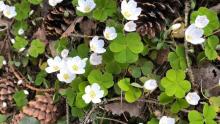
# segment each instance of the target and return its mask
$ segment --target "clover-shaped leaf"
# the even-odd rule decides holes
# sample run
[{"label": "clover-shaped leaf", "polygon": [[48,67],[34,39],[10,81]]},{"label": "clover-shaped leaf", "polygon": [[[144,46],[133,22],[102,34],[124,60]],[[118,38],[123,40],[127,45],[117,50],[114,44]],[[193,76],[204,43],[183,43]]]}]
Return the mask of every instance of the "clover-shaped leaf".
[{"label": "clover-shaped leaf", "polygon": [[28,101],[26,96],[23,90],[19,91],[17,91],[13,96],[14,101],[16,102],[16,106],[20,108],[25,105],[26,105]]},{"label": "clover-shaped leaf", "polygon": [[172,70],[168,70],[166,74],[166,78],[165,76],[161,81],[161,85],[165,88],[165,93],[169,96],[176,96],[178,98],[182,98],[184,97],[186,92],[187,92],[191,89],[191,85],[189,81],[183,79],[185,79],[185,72],[182,70],[176,70],[170,69]]},{"label": "clover-shaped leaf", "polygon": [[138,33],[130,33],[126,35],[120,34],[118,34],[118,36],[110,45],[110,49],[113,53],[114,51],[114,57],[117,62],[122,63],[132,63],[138,60],[138,54],[142,52],[144,47],[140,37]]},{"label": "clover-shaped leaf", "polygon": [[110,16],[111,16],[116,12],[117,8],[116,4],[116,0],[95,0],[97,6],[93,13],[93,17],[98,20],[103,21],[105,21],[109,15]]},{"label": "clover-shaped leaf", "polygon": [[206,57],[210,60],[213,60],[217,58],[218,57],[218,53],[216,52],[216,48],[219,42],[219,41],[218,37],[214,35],[215,36],[210,36],[207,41],[206,43],[205,41],[205,53]]},{"label": "clover-shaped leaf", "polygon": [[187,66],[186,63],[185,55],[185,51],[183,46],[178,46],[177,45],[176,50],[175,52],[170,52],[168,56],[168,61],[169,61],[172,68],[175,69],[180,69],[185,70]]},{"label": "clover-shaped leaf", "polygon": [[176,113],[177,113],[182,109],[189,107],[189,105],[186,101],[185,99],[177,99],[171,106],[171,112]]},{"label": "clover-shaped leaf", "polygon": [[204,122],[207,124],[217,124],[214,120],[217,115],[217,114],[214,107],[212,106],[210,106],[206,103],[203,108],[203,114],[195,110],[190,111],[188,115],[188,118],[190,122],[190,124],[204,124]]},{"label": "clover-shaped leaf", "polygon": [[20,50],[21,48],[25,48],[28,43],[29,42],[25,39],[21,37],[17,36],[16,35],[15,42],[13,45],[13,46],[16,50]]},{"label": "clover-shaped leaf", "polygon": [[211,35],[213,31],[219,28],[220,24],[218,18],[217,13],[212,10],[209,9],[204,7],[200,7],[198,11],[193,12],[191,15],[191,23],[194,23],[196,18],[198,15],[202,16],[206,15],[209,20],[209,24],[204,28],[204,33],[206,36]]},{"label": "clover-shaped leaf", "polygon": [[39,40],[37,39],[38,40],[34,40],[31,42],[31,46],[28,51],[28,52],[31,56],[35,58],[39,56],[38,55],[42,54],[43,52],[44,54],[45,48],[45,44]]},{"label": "clover-shaped leaf", "polygon": [[25,19],[28,18],[30,9],[30,3],[26,0],[22,0],[22,2],[20,3],[15,4],[17,15],[16,14],[16,19],[20,21]]},{"label": "clover-shaped leaf", "polygon": [[105,88],[108,89],[114,85],[113,78],[113,77],[110,73],[106,72],[104,74],[99,70],[95,70],[91,71],[88,77],[88,80],[90,84],[96,83],[101,84],[99,85]]}]

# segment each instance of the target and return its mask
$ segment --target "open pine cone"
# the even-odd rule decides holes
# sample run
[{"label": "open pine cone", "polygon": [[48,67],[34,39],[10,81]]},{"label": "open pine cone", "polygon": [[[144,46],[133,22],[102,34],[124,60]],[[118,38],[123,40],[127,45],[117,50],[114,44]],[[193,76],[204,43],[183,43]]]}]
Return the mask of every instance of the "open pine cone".
[{"label": "open pine cone", "polygon": [[73,6],[69,0],[64,0],[63,2],[59,4],[55,7],[51,9],[48,13],[45,18],[44,25],[46,33],[46,36],[48,40],[57,40],[66,30],[70,25],[75,18],[76,17],[75,12],[75,10]]},{"label": "open pine cone", "polygon": [[148,36],[148,38],[152,38],[154,37],[160,32],[164,30],[166,21],[168,19],[172,20],[179,16],[179,12],[178,10],[182,7],[182,3],[181,0],[134,0],[138,3],[138,7],[140,7],[142,8],[142,12],[139,18],[136,22],[137,26],[137,31],[143,36]]},{"label": "open pine cone", "polygon": [[56,122],[57,118],[57,107],[53,102],[53,100],[49,94],[44,94],[46,95],[37,95],[35,100],[30,101],[27,105],[22,108],[21,112],[14,117],[11,124],[19,124],[23,117],[27,116],[34,117],[39,120],[41,124],[54,124]]},{"label": "open pine cone", "polygon": [[1,78],[0,79],[0,112],[3,114],[10,112],[13,108],[14,101],[13,100],[13,94],[15,93],[16,89],[15,85],[12,79],[9,78],[11,77],[3,77]]}]

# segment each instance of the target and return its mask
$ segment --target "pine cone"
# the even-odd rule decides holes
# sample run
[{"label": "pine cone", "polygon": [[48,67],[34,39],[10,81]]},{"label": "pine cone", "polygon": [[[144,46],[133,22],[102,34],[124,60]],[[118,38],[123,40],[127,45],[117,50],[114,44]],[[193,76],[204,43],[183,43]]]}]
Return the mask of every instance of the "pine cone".
[{"label": "pine cone", "polygon": [[182,7],[182,3],[181,0],[134,0],[138,3],[138,7],[140,7],[142,8],[142,12],[137,21],[135,21],[137,25],[137,31],[143,36],[148,36],[148,38],[152,38],[156,36],[159,32],[163,31],[166,25],[166,21],[168,20],[172,20],[179,16],[179,12],[178,10]]},{"label": "pine cone", "polygon": [[12,121],[12,124],[19,124],[23,117],[27,116],[34,117],[39,120],[41,124],[54,124],[56,122],[58,114],[57,113],[57,106],[54,104],[52,99],[50,95],[48,94],[44,94],[46,95],[38,95],[36,96],[36,100],[33,100],[28,103],[27,106],[25,106],[23,107],[21,112],[14,117]]},{"label": "pine cone", "polygon": [[12,80],[13,79],[11,79],[8,77],[3,77],[5,78],[0,78],[0,112],[3,114],[10,112],[13,108],[14,101],[13,100],[13,94],[15,93],[16,89],[15,85]]},{"label": "pine cone", "polygon": [[55,7],[51,9],[45,17],[44,25],[47,39],[50,40],[57,40],[66,30],[70,25],[76,16],[75,14],[75,10],[73,6],[69,0],[64,0],[63,2],[59,4]]}]

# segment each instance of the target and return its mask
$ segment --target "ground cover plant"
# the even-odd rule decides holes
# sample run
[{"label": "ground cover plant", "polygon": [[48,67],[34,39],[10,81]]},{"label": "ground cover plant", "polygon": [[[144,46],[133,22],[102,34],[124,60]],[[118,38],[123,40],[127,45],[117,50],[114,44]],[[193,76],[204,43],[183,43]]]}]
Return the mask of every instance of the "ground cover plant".
[{"label": "ground cover plant", "polygon": [[220,1],[216,0],[0,0],[0,124],[7,124],[216,124],[220,123],[220,58],[219,54],[220,48],[219,42],[220,32]]}]

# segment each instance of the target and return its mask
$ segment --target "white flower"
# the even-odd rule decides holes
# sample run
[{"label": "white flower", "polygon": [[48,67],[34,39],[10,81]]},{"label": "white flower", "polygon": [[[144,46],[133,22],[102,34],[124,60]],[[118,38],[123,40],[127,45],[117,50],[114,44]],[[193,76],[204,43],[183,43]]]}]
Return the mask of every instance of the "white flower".
[{"label": "white flower", "polygon": [[5,60],[3,60],[2,64],[5,65],[7,64],[7,61]]},{"label": "white flower", "polygon": [[63,68],[62,67],[59,74],[57,74],[57,79],[58,77],[59,81],[67,83],[70,83],[75,79],[76,75],[72,73],[70,73],[67,69]]},{"label": "white flower", "polygon": [[175,24],[174,24],[169,28],[174,31],[179,29],[182,25],[181,23],[177,23]]},{"label": "white flower", "polygon": [[90,50],[96,53],[100,53],[99,54],[106,52],[106,49],[104,47],[104,41],[103,40],[99,40],[98,37],[99,36],[97,36],[93,37],[93,38],[90,42]]},{"label": "white flower", "polygon": [[20,35],[23,35],[24,33],[23,27],[22,29],[21,27],[18,31],[19,36]]},{"label": "white flower", "polygon": [[20,80],[16,83],[19,85],[23,83],[23,80]]},{"label": "white flower", "polygon": [[156,80],[152,79],[148,80],[144,83],[144,88],[150,91],[152,91],[156,89],[158,87],[157,82]]},{"label": "white flower", "polygon": [[88,13],[92,11],[96,6],[96,2],[95,4],[94,0],[78,0],[78,4],[77,9],[78,10],[83,13]]},{"label": "white flower", "polygon": [[24,46],[23,48],[21,48],[20,47],[19,52],[21,52],[25,50]]},{"label": "white flower", "polygon": [[10,19],[16,16],[17,14],[14,6],[10,6],[6,5],[5,9],[3,11],[4,16],[5,16]]},{"label": "white flower", "polygon": [[113,40],[117,37],[117,33],[115,28],[113,27],[106,27],[103,33],[104,37],[108,40]]},{"label": "white flower", "polygon": [[53,59],[54,58],[49,58],[47,61],[47,62],[49,66],[50,67],[48,67],[44,70],[48,73],[51,73],[59,71],[61,66],[61,61],[62,61],[60,57],[58,56],[57,56]]},{"label": "white flower", "polygon": [[66,58],[68,56],[69,52],[69,50],[67,49],[63,49],[61,53],[62,58]]},{"label": "white flower", "polygon": [[199,28],[205,28],[209,23],[209,18],[208,20],[207,16],[203,15],[204,16],[197,16],[195,22],[195,26]]},{"label": "white flower", "polygon": [[191,105],[197,105],[200,99],[200,96],[195,92],[189,92],[185,97],[186,101]]},{"label": "white flower", "polygon": [[3,102],[2,105],[3,108],[7,107],[7,103],[5,102]]},{"label": "white flower", "polygon": [[186,41],[190,42],[191,43],[196,45],[197,44],[201,44],[206,41],[204,40],[206,39],[202,38],[202,37],[204,33],[203,29],[198,28],[193,24],[192,24],[186,29],[185,33],[185,37]]},{"label": "white flower", "polygon": [[89,60],[90,60],[90,64],[93,65],[97,65],[102,64],[102,56],[95,53],[92,53]]},{"label": "white flower", "polygon": [[54,7],[55,6],[59,3],[60,3],[64,0],[49,0],[49,5]]},{"label": "white flower", "polygon": [[133,22],[135,21],[130,21],[126,23],[124,27],[124,30],[128,32],[131,32],[136,31],[136,27],[137,27],[136,23]]},{"label": "white flower", "polygon": [[128,0],[123,0],[121,4],[121,12],[124,17],[128,20],[138,20],[138,17],[141,13],[142,9],[139,7],[137,7],[137,2],[136,2],[133,0],[129,0],[129,2],[126,1]]},{"label": "white flower", "polygon": [[27,90],[23,90],[24,94],[29,95],[29,92]]},{"label": "white flower", "polygon": [[159,124],[175,124],[175,119],[170,117],[164,116],[160,119]]},{"label": "white flower", "polygon": [[100,86],[96,83],[94,83],[91,85],[86,86],[85,91],[85,93],[82,97],[86,104],[87,102],[87,104],[90,103],[92,101],[94,103],[100,103],[101,101],[101,99],[104,95],[104,90],[101,90]]},{"label": "white flower", "polygon": [[0,1],[0,12],[1,12],[5,10],[6,6],[4,2],[5,1]]},{"label": "white flower", "polygon": [[67,60],[67,66],[70,72],[76,74],[81,74],[85,73],[85,70],[87,58],[83,59],[82,59],[78,56],[71,58]]},{"label": "white flower", "polygon": [[15,43],[15,39],[12,39],[10,40],[13,45]]}]

